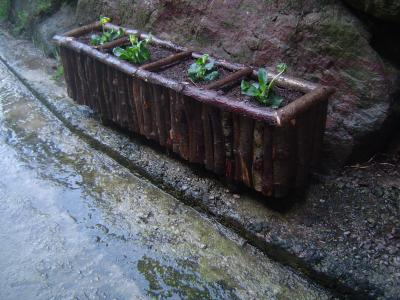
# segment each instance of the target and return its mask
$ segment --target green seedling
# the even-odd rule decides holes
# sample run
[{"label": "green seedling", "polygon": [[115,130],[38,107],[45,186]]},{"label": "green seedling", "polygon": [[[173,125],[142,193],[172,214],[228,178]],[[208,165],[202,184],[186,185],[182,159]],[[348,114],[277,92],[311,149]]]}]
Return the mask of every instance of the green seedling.
[{"label": "green seedling", "polygon": [[125,48],[117,47],[113,49],[114,55],[122,59],[135,64],[141,64],[149,60],[151,56],[149,49],[147,48],[147,44],[151,41],[151,37],[147,39],[143,40],[139,40],[136,36],[130,34],[129,38],[131,45]]},{"label": "green seedling", "polygon": [[215,64],[214,60],[210,59],[208,54],[205,54],[199,58],[189,67],[188,71],[188,75],[191,80],[195,82],[204,81],[212,81],[218,78],[219,77],[219,73],[215,68]]},{"label": "green seedling", "polygon": [[96,46],[104,44],[108,42],[110,42],[119,38],[123,37],[125,34],[124,30],[121,28],[117,30],[113,29],[107,30],[105,29],[104,25],[110,22],[111,20],[110,18],[106,17],[100,17],[100,23],[102,27],[102,33],[101,35],[97,34],[93,34],[90,39],[90,44]]},{"label": "green seedling", "polygon": [[253,97],[259,102],[264,105],[274,108],[278,108],[282,103],[283,99],[273,93],[273,89],[275,82],[287,69],[287,65],[283,63],[278,64],[276,68],[278,73],[272,80],[268,82],[268,78],[267,71],[263,68],[258,69],[258,82],[250,83],[242,79],[241,88],[242,94]]}]

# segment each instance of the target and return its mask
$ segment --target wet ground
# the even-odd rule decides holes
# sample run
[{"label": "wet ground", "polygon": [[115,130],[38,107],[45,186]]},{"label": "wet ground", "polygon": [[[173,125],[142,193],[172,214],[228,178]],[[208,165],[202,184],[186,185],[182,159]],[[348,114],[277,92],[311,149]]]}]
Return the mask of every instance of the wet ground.
[{"label": "wet ground", "polygon": [[[161,149],[145,143],[142,139],[130,138],[110,127],[104,126],[88,108],[76,104],[67,96],[64,81],[55,78],[57,62],[44,56],[29,41],[17,39],[0,30],[0,58],[41,101],[37,102],[46,105],[61,122],[63,126],[69,128],[78,136],[98,150],[100,157],[111,157],[132,174],[140,174],[139,178],[146,178],[158,187],[166,191],[180,201],[195,208],[229,228],[248,241],[243,248],[244,240],[237,238],[239,247],[254,252],[249,243],[274,260],[289,266],[339,296],[354,299],[399,299],[400,272],[400,148],[395,146],[390,157],[376,157],[367,163],[348,167],[336,174],[315,176],[305,196],[295,200],[298,204],[279,211],[271,208],[270,203],[264,198],[237,189],[235,194],[219,181],[208,174],[165,154]],[[206,243],[199,242],[207,250],[211,250]],[[222,235],[232,237],[225,229]],[[224,228],[214,224],[219,232]],[[267,299],[274,297],[267,294]]]},{"label": "wet ground", "polygon": [[145,299],[149,298],[166,299],[329,299],[329,294],[291,270],[271,260],[224,227],[175,199],[147,181],[138,177],[103,153],[96,150],[69,130],[32,95],[4,65],[0,64],[0,299]]}]

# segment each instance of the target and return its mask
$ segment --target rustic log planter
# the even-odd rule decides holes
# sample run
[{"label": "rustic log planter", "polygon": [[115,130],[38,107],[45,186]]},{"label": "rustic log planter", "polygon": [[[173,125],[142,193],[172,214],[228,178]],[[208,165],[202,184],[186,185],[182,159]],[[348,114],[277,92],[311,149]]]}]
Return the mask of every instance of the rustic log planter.
[{"label": "rustic log planter", "polygon": [[[202,164],[207,169],[232,182],[241,183],[267,196],[285,197],[291,190],[306,187],[309,172],[318,162],[326,121],[328,99],[334,92],[334,88],[321,86],[285,76],[279,78],[276,86],[300,92],[302,96],[277,110],[267,108],[257,104],[240,101],[231,96],[228,91],[239,84],[242,78],[255,78],[256,71],[247,66],[216,60],[216,65],[229,71],[228,75],[214,82],[199,87],[184,81],[178,81],[164,76],[159,71],[177,64],[185,60],[197,58],[201,55],[167,41],[152,37],[152,44],[171,51],[171,55],[141,66],[135,66],[117,58],[109,52],[113,47],[126,44],[129,39],[123,38],[101,46],[93,47],[79,40],[79,37],[100,29],[100,23],[94,23],[54,37],[54,41],[59,45],[69,95],[80,104],[88,105],[105,120],[113,122],[126,129],[155,141],[191,163]],[[146,34],[124,28],[127,34],[134,34],[141,38],[148,38]],[[106,29],[121,27],[106,23]]]}]

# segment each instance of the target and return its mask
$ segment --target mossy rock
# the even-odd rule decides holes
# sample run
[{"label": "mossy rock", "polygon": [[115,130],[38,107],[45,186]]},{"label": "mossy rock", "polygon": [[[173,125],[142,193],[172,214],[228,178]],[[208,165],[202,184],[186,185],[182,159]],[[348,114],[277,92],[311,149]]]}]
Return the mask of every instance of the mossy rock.
[{"label": "mossy rock", "polygon": [[368,14],[383,20],[396,22],[400,23],[400,0],[345,0],[347,3],[355,8]]}]

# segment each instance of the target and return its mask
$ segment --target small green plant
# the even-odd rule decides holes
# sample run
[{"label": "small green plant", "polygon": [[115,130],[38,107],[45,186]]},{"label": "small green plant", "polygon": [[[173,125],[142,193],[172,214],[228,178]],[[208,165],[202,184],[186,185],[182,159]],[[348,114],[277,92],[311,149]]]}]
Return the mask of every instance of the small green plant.
[{"label": "small green plant", "polygon": [[28,27],[29,21],[29,16],[27,12],[26,11],[22,11],[17,13],[16,18],[15,24],[13,29],[12,30],[13,35],[19,35],[23,33]]},{"label": "small green plant", "polygon": [[273,87],[276,80],[278,78],[287,70],[287,65],[283,63],[278,64],[276,68],[278,73],[269,83],[268,78],[267,71],[263,68],[258,69],[258,82],[250,83],[242,79],[241,88],[242,94],[250,96],[255,98],[259,102],[267,106],[274,108],[278,108],[282,103],[283,99],[273,93]]},{"label": "small green plant", "polygon": [[10,13],[11,7],[11,0],[0,0],[0,22],[2,22],[8,19]]},{"label": "small green plant", "polygon": [[125,48],[117,47],[113,49],[114,55],[122,59],[135,64],[141,64],[149,60],[151,56],[149,49],[147,48],[147,44],[151,41],[151,37],[147,39],[143,40],[139,40],[136,36],[130,34],[129,38],[131,45]]},{"label": "small green plant", "polygon": [[55,81],[61,81],[63,76],[64,76],[64,69],[63,65],[58,65],[52,77]]},{"label": "small green plant", "polygon": [[117,30],[112,29],[108,30],[105,29],[104,25],[110,22],[111,20],[110,18],[106,17],[100,17],[100,23],[102,26],[102,33],[101,35],[97,34],[93,34],[90,39],[90,44],[96,46],[101,45],[105,43],[110,42],[124,36],[125,34],[124,30],[121,28]]},{"label": "small green plant", "polygon": [[204,81],[211,81],[216,79],[219,77],[219,73],[215,68],[215,64],[214,60],[210,59],[208,54],[205,54],[199,58],[189,67],[188,71],[188,75],[191,80],[195,82]]}]

